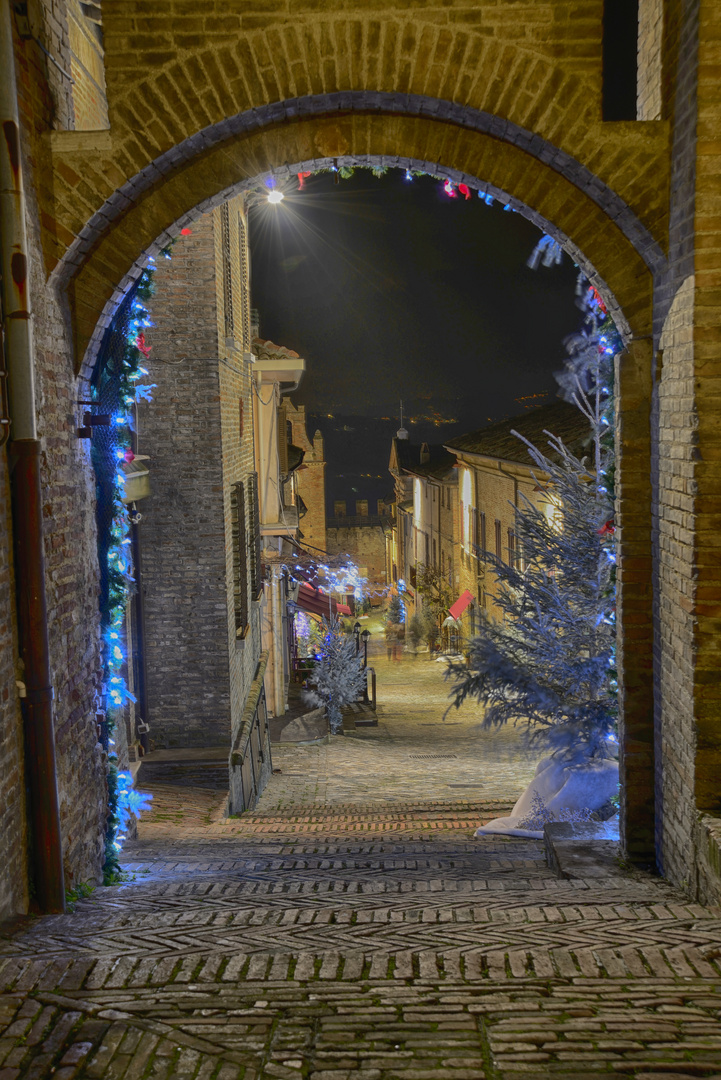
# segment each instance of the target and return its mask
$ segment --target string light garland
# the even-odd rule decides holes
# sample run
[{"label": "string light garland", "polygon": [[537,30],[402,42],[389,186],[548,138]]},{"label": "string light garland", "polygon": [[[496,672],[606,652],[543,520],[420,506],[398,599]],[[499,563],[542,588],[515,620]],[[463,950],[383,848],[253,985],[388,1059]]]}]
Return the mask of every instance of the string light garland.
[{"label": "string light garland", "polygon": [[[138,281],[131,299],[119,372],[116,372],[118,404],[113,415],[112,436],[116,466],[111,489],[112,515],[107,553],[107,596],[101,606],[101,623],[103,630],[103,689],[108,730],[108,813],[105,838],[104,884],[113,884],[119,879],[120,871],[118,856],[127,837],[127,830],[131,815],[138,817],[150,808],[151,795],[134,790],[131,772],[119,770],[113,735],[122,718],[123,709],[136,699],[125,679],[128,659],[123,646],[128,602],[135,583],[132,574],[130,523],[124,496],[126,480],[122,465],[135,459],[130,444],[135,407],[139,400],[151,401],[155,384],[140,381],[150,374],[143,364],[152,351],[145,338],[145,332],[152,324],[147,304],[152,295],[155,260],[151,256]],[[170,247],[161,251],[163,257],[170,258]],[[192,230],[185,228],[180,233],[188,236]],[[98,396],[98,388],[94,387],[94,401]]]}]

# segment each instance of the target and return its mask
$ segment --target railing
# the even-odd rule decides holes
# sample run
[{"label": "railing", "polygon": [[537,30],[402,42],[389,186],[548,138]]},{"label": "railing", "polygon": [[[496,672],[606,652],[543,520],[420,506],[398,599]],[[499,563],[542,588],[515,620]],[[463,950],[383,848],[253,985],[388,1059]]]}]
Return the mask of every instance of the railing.
[{"label": "railing", "polygon": [[255,676],[248,695],[239,727],[233,740],[230,758],[230,813],[237,813],[250,808],[255,804],[272,769],[270,754],[269,728],[265,697],[264,680],[269,655],[267,651],[261,654]]}]

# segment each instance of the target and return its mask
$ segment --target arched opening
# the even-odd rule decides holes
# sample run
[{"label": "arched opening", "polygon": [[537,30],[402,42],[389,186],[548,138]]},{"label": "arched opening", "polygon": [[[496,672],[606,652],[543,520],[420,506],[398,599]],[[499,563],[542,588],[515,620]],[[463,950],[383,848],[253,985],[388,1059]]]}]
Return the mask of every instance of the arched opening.
[{"label": "arched opening", "polygon": [[[622,561],[620,566],[621,610],[633,610],[635,622],[647,601],[648,584],[643,575],[624,576],[623,560],[648,559],[647,521],[638,494],[648,486],[638,454],[647,452],[644,430],[649,355],[637,350],[650,328],[651,264],[657,255],[647,246],[642,254],[593,198],[529,152],[500,142],[484,132],[461,130],[439,120],[359,114],[339,118],[305,120],[242,137],[243,161],[213,151],[153,190],[126,213],[120,223],[101,237],[68,288],[74,305],[78,343],[87,342],[84,372],[89,375],[103,325],[142,269],[145,256],[159,252],[168,240],[213,208],[227,203],[270,175],[280,177],[333,164],[389,165],[425,171],[509,202],[562,245],[585,271],[605,300],[630,348],[631,362],[621,366],[619,389],[620,504]],[[633,760],[636,782],[626,789],[636,793],[625,813],[626,847],[633,856],[649,859],[652,742],[646,661],[639,667],[628,662],[628,647],[642,651],[645,643],[635,638],[632,646],[621,646],[624,710],[623,763]],[[110,263],[124,264],[120,284],[106,301],[99,325],[91,321],[109,291]],[[624,449],[632,448],[637,471],[625,470]],[[149,240],[128,271],[128,255],[139,248],[141,236]],[[428,154],[430,140],[444,149],[435,164]],[[163,230],[156,240],[147,235],[160,222]],[[193,206],[188,205],[199,193],[206,196]],[[314,153],[307,156],[297,152],[306,148]],[[441,163],[453,160],[453,169]],[[637,530],[632,522],[644,522]],[[399,157],[398,148],[409,152]]]}]

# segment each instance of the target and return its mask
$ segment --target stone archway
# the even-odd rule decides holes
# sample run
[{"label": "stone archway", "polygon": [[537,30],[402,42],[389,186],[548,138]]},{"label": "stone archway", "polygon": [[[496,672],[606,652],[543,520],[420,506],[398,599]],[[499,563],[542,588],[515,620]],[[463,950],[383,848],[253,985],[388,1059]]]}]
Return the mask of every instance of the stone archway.
[{"label": "stone archway", "polygon": [[225,139],[190,141],[178,148],[165,176],[159,169],[137,177],[107,201],[105,214],[96,215],[52,274],[57,283],[67,289],[75,332],[77,363],[87,377],[105,325],[148,257],[197,216],[270,174],[283,175],[336,162],[413,167],[485,190],[507,201],[562,243],[599,289],[625,337],[627,350],[619,365],[618,404],[619,482],[619,657],[622,728],[622,775],[626,785],[623,824],[627,854],[638,861],[653,862],[654,786],[651,644],[652,631],[649,463],[649,408],[651,385],[653,275],[663,272],[664,258],[652,235],[623,199],[565,154],[549,161],[549,144],[539,138],[527,140],[525,149],[488,131],[493,125],[480,115],[475,126],[418,111],[416,115],[364,111],[317,115],[296,105],[285,122],[274,107],[235,133],[226,126]]},{"label": "stone archway", "polygon": [[77,366],[92,362],[100,335],[134,275],[130,268],[166,242],[180,226],[271,172],[282,174],[321,164],[377,161],[387,165],[407,165],[499,192],[541,227],[559,239],[603,294],[627,338],[650,334],[652,277],[664,271],[665,258],[652,233],[622,198],[585,167],[538,137],[503,124],[504,136],[495,133],[493,119],[471,109],[458,110],[446,102],[405,101],[405,109],[392,99],[384,102],[390,111],[364,111],[366,94],[349,99],[349,110],[328,114],[328,101],[291,102],[224,123],[222,136],[192,137],[131,179],[109,197],[71,243],[50,278],[70,293]]}]

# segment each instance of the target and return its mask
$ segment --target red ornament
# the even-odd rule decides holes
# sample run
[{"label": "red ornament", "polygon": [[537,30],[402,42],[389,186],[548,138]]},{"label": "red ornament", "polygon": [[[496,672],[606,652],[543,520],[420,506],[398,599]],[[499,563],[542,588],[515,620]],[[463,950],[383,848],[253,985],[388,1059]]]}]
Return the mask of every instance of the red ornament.
[{"label": "red ornament", "polygon": [[135,343],[136,347],[143,355],[146,359],[149,357],[152,347],[145,344],[144,332],[140,331],[137,336]]},{"label": "red ornament", "polygon": [[312,171],[302,171],[297,174],[299,183],[298,186],[298,190],[303,190],[305,186],[305,179],[312,175]]},{"label": "red ornament", "polygon": [[600,295],[594,286],[590,286],[593,297],[599,306],[602,312],[606,315],[607,310],[603,301]]},{"label": "red ornament", "polygon": [[181,235],[186,236],[191,235],[192,231],[191,229],[186,227],[181,229]]},{"label": "red ornament", "polygon": [[469,189],[467,185],[463,184],[458,184],[458,190],[465,198],[467,200],[471,199],[471,194]]},{"label": "red ornament", "polygon": [[129,463],[130,463],[134,460],[135,456],[131,449],[127,449],[124,454],[124,460]]},{"label": "red ornament", "polygon": [[615,526],[613,520],[609,520],[599,529],[597,530],[598,534],[602,536],[607,535],[611,535],[615,533]]},{"label": "red ornament", "polygon": [[453,198],[457,197],[456,192],[454,188],[453,183],[450,179],[445,181],[443,187],[445,192],[448,196]]}]

